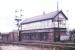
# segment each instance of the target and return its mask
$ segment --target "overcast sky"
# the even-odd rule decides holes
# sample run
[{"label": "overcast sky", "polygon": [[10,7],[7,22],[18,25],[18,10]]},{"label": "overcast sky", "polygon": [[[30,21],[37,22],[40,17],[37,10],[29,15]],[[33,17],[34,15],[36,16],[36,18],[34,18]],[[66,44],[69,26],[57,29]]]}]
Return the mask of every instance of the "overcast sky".
[{"label": "overcast sky", "polygon": [[[25,16],[21,17],[24,19],[29,18],[34,16],[43,14],[43,11],[45,11],[45,13],[49,13],[50,12],[58,10],[57,9],[57,0],[0,0],[0,32],[8,32],[13,30],[16,29],[16,24],[15,26],[16,22],[14,21],[15,15],[15,10],[19,10],[18,11],[21,9],[25,10],[21,13]],[[61,10],[62,8],[62,10],[69,19],[69,24],[68,22],[69,26],[68,24],[69,29],[71,29],[75,28],[75,22],[73,21],[75,21],[74,17],[75,19],[75,5],[74,7],[75,3],[75,0],[58,0],[59,2],[59,9]]]}]

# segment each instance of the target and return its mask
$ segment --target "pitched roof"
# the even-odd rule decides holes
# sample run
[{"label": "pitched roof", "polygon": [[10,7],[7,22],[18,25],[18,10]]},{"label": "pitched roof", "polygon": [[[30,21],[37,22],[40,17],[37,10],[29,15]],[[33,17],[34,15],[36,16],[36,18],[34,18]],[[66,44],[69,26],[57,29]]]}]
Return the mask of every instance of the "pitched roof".
[{"label": "pitched roof", "polygon": [[21,24],[26,24],[30,23],[35,22],[46,20],[52,19],[51,20],[55,18],[59,13],[62,13],[64,16],[66,20],[67,18],[62,11],[53,11],[55,12],[51,12],[43,15],[35,16],[31,18],[29,18],[23,21]]}]

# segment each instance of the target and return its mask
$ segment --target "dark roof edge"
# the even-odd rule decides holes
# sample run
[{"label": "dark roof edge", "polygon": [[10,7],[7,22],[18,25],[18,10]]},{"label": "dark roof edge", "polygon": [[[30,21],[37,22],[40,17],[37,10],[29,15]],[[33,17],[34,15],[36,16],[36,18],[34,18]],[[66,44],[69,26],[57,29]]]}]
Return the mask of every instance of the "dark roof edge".
[{"label": "dark roof edge", "polygon": [[61,11],[63,10],[59,11],[64,15],[65,19],[68,20],[67,16]]},{"label": "dark roof edge", "polygon": [[68,19],[64,13],[63,13],[61,9],[56,16],[54,18],[60,13],[62,13],[64,16],[67,21]]},{"label": "dark roof edge", "polygon": [[34,21],[29,22],[25,23],[21,23],[21,25],[26,24],[37,22],[42,21],[44,21],[49,20],[54,18],[49,18],[47,19],[46,19]]}]

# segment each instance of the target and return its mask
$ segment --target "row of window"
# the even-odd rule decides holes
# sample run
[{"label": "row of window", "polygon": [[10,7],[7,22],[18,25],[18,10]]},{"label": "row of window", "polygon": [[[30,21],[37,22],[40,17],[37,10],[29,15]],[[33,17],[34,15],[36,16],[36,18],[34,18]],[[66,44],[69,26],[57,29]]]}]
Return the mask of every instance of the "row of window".
[{"label": "row of window", "polygon": [[[23,30],[34,29],[47,28],[58,27],[58,22],[57,21],[53,22],[50,20],[46,20],[48,21],[44,21],[32,23],[23,25],[22,28]],[[65,27],[65,21],[61,21],[63,22],[59,22],[60,26],[61,27]]]},{"label": "row of window", "polygon": [[25,33],[23,34],[22,34],[21,38],[24,40],[41,40],[39,41],[44,40],[48,40],[48,33]]},{"label": "row of window", "polygon": [[51,20],[47,20],[49,21],[44,21],[32,23],[23,25],[22,28],[23,30],[28,29],[35,29],[44,28],[48,28],[53,26]]}]

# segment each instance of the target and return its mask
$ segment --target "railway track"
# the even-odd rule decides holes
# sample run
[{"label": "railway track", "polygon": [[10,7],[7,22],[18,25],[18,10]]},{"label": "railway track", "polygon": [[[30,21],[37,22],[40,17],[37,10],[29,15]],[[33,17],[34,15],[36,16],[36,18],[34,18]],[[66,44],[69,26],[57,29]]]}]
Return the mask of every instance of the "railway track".
[{"label": "railway track", "polygon": [[75,43],[68,43],[56,42],[50,42],[52,43],[46,42],[33,42],[35,43],[29,42],[0,42],[0,45],[20,45],[31,46],[44,47],[61,47],[66,48],[64,47],[71,48],[75,48]]}]

